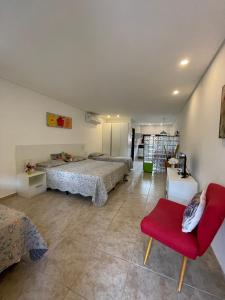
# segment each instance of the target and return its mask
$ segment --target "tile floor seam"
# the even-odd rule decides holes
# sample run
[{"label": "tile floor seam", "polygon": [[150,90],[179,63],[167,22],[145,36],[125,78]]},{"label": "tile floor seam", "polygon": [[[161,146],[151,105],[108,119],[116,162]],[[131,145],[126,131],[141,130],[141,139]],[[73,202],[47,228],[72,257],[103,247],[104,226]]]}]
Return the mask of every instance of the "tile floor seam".
[{"label": "tile floor seam", "polygon": [[[71,292],[75,294],[75,293],[78,294],[80,297],[85,299],[86,300],[90,300],[84,296],[76,291],[76,293],[75,290],[72,290],[74,289],[68,286],[64,286],[68,289],[70,289]],[[80,277],[84,274],[84,271],[82,270],[73,283],[73,286],[75,286]],[[86,263],[84,265],[84,270],[85,268],[85,267],[88,263],[88,261],[86,261]]]},{"label": "tile floor seam", "polygon": [[148,196],[149,196],[152,185],[152,180],[150,183],[150,187],[148,193],[147,198],[148,200]]},{"label": "tile floor seam", "polygon": [[[138,235],[134,237],[132,227],[125,224],[124,230],[119,230],[122,234],[119,243],[113,251],[113,243],[117,244],[118,235],[111,236],[107,232],[114,221],[113,229],[117,231],[120,227],[120,221],[124,218],[126,223],[126,217],[133,216],[134,230],[139,221],[139,216],[133,213],[133,209],[128,209],[133,204],[140,203],[138,197],[140,197],[145,211],[154,208],[158,200],[164,192],[165,182],[165,175],[157,174],[149,178],[142,173],[142,168],[138,167],[130,176],[128,185],[121,185],[122,189],[120,192],[120,186],[109,197],[108,201],[110,205],[101,211],[96,209],[86,201],[83,202],[81,198],[75,198],[77,204],[73,205],[68,201],[67,205],[61,204],[65,197],[61,193],[57,193],[45,195],[39,199],[34,199],[31,203],[33,208],[29,212],[30,217],[34,216],[44,229],[43,236],[49,240],[49,257],[46,257],[46,262],[34,269],[31,264],[31,268],[27,268],[28,262],[17,269],[17,267],[4,278],[2,287],[5,293],[10,293],[11,284],[18,278],[17,271],[23,286],[25,275],[21,277],[21,270],[27,270],[32,278],[32,273],[40,272],[40,274],[34,275],[33,279],[42,277],[45,272],[45,278],[47,284],[50,284],[44,293],[49,294],[45,296],[56,295],[57,300],[66,298],[67,293],[69,299],[77,298],[88,300],[95,298],[95,300],[102,299],[109,299],[110,293],[114,288],[117,296],[114,300],[131,299],[138,299],[137,295],[141,297],[143,288],[147,287],[143,295],[147,300],[150,296],[152,291],[156,288],[157,299],[162,299],[167,293],[172,291],[173,295],[172,299],[189,299],[210,299],[214,297],[219,300],[223,300],[224,286],[219,274],[213,272],[218,269],[211,264],[215,261],[210,259],[210,264],[205,267],[201,264],[208,261],[209,257],[199,263],[199,267],[196,275],[187,276],[187,283],[184,283],[184,288],[180,296],[175,296],[174,292],[177,285],[177,276],[178,269],[173,267],[167,270],[166,265],[159,268],[160,260],[160,255],[168,254],[164,251],[155,258],[156,262],[149,267],[143,265],[142,261],[144,240]],[[55,251],[59,244],[66,245],[63,241],[65,232],[70,227],[76,236],[74,239],[87,248],[85,241],[91,239],[90,243],[87,244],[90,249],[78,271],[73,270],[76,265],[77,258],[64,257],[69,268],[70,263],[75,263],[67,270],[63,262],[61,264],[61,252]],[[85,230],[85,234],[79,237],[73,229],[74,219],[73,215],[69,216],[65,227],[62,231],[60,226],[48,228],[49,221],[46,218],[42,219],[42,212],[51,217],[53,215],[46,213],[46,209],[54,209],[54,203],[61,206],[54,211],[64,219],[72,208],[79,209],[78,213],[75,218],[82,217],[78,223],[83,226],[82,220],[88,218],[95,227],[100,229],[96,236],[95,232],[92,228]],[[123,280],[120,285],[119,289],[107,284],[105,285],[109,290],[101,291],[101,286],[104,282],[95,281],[95,269],[92,268],[92,257],[95,262],[95,251],[100,251],[107,256],[104,269],[98,273],[100,277],[105,274],[105,267],[117,265],[117,273],[112,273],[109,277],[110,280],[119,278],[120,269],[123,269]],[[13,208],[20,207],[26,211],[28,206],[22,198],[13,197],[12,202],[3,202]],[[54,252],[57,263],[57,274],[61,270],[61,274],[53,276],[52,283],[49,277],[55,269],[52,265],[51,256]],[[34,287],[27,286],[25,292],[32,296],[32,290],[39,295],[39,282],[33,281]],[[109,236],[109,245],[102,250],[96,249],[102,244],[104,237],[108,234]],[[89,274],[91,268],[91,277],[86,282],[87,286],[82,286],[79,281],[85,274]],[[133,286],[132,280],[136,280],[136,275],[141,276],[143,284],[140,282],[137,286]],[[93,281],[96,285],[96,292],[94,295],[88,285]],[[152,278],[153,282],[162,282],[162,286],[155,287],[149,282],[148,278]],[[128,234],[128,242],[123,241],[123,236]],[[60,221],[60,216],[59,218],[53,219],[52,223]],[[21,287],[17,287],[18,291],[23,296]],[[133,198],[133,200],[129,206],[129,198]],[[101,221],[101,217],[107,219],[105,222]],[[128,190],[129,184],[131,189],[132,193]],[[209,285],[207,279],[212,279]],[[196,280],[202,275],[202,279]],[[142,194],[143,190],[148,192]],[[126,215],[126,204],[128,211]],[[55,287],[57,282],[59,287]],[[101,257],[99,263],[101,266]],[[61,287],[63,292],[61,296]],[[127,248],[124,246],[128,243]],[[70,239],[70,235],[66,236]],[[73,251],[73,248],[68,252]],[[13,280],[10,284],[10,279]],[[60,295],[55,292],[60,292]],[[75,290],[78,289],[79,293]]]},{"label": "tile floor seam", "polygon": [[[176,279],[162,273],[160,273],[151,269],[148,268],[148,267],[134,263],[134,262],[109,253],[104,250],[99,250],[102,252],[117,259],[123,260],[124,261],[135,266],[148,271],[160,277],[165,278],[169,280],[173,281],[177,283],[178,282],[178,278],[176,281]],[[191,288],[209,295],[215,297],[219,300],[223,300],[223,298],[218,297],[218,296],[205,290],[197,288],[197,287],[191,285],[184,282],[184,285]]]},{"label": "tile floor seam", "polygon": [[135,266],[146,270],[159,276],[162,277],[169,279],[173,281],[175,281],[177,280],[171,277],[155,271],[146,267],[133,262],[134,261],[128,260],[127,259],[114,255],[109,253],[104,250],[100,250],[101,252],[105,252],[104,253],[117,259],[119,259]]},{"label": "tile floor seam", "polygon": [[[89,300],[89,299],[83,296],[79,293],[75,291],[69,287],[67,287],[68,289],[71,293],[76,295],[76,294],[80,297],[85,300]],[[63,300],[66,298],[67,294],[66,295]]]},{"label": "tile floor seam", "polygon": [[219,300],[224,300],[224,298],[221,298],[214,294],[202,289],[200,289],[189,284],[184,282],[184,286],[189,287],[197,291],[199,291],[205,294],[209,294],[207,295],[212,296],[218,299]]},{"label": "tile floor seam", "polygon": [[107,227],[106,232],[110,226],[118,214],[121,209],[121,208],[123,205],[127,200],[126,200],[122,203],[121,204],[117,211],[113,217],[111,221]]},{"label": "tile floor seam", "polygon": [[[136,266],[151,272],[152,273],[153,273],[161,277],[166,278],[173,281],[178,282],[178,277],[176,281],[176,279],[162,273],[160,273],[151,269],[149,269],[149,268],[138,264],[133,262],[130,263],[132,263]],[[219,300],[223,300],[225,299],[221,298],[214,294],[202,289],[196,288],[198,287],[193,286],[190,284],[184,282],[184,285],[192,288],[193,289],[197,290],[210,295],[215,297],[219,299]]]},{"label": "tile floor seam", "polygon": [[[121,294],[121,300],[123,299],[123,297],[125,290],[127,282],[128,276],[128,272],[127,272],[125,281],[122,293]],[[128,270],[129,272],[129,267]]]},{"label": "tile floor seam", "polygon": [[[177,284],[178,282],[178,278],[176,279],[167,275],[166,275],[162,273],[160,273],[151,269],[150,269],[147,267],[136,264],[136,266],[142,268],[155,274],[161,277],[166,278],[170,280],[175,281]],[[208,292],[207,291],[198,289],[198,288],[184,282],[184,285],[188,286],[194,289],[202,291],[205,293],[207,293],[213,296],[215,295],[213,294],[211,294]]]}]

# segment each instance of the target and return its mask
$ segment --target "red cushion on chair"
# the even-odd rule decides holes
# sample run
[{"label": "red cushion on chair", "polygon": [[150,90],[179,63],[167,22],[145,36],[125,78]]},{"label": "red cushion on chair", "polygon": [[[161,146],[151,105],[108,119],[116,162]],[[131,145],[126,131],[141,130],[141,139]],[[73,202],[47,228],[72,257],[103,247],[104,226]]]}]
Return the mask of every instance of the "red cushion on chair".
[{"label": "red cushion on chair", "polygon": [[198,248],[197,239],[195,231],[190,233],[182,233],[182,225],[183,213],[186,206],[177,203],[166,199],[160,199],[157,205],[150,214],[143,219],[141,223],[141,228],[142,232],[159,241],[166,245],[185,256],[194,259],[198,256]]},{"label": "red cushion on chair", "polygon": [[202,217],[199,223],[197,230],[198,246],[199,252],[199,256],[203,255],[209,246],[224,220],[225,216],[225,187],[214,183],[210,183],[207,189],[206,196],[206,206]]}]

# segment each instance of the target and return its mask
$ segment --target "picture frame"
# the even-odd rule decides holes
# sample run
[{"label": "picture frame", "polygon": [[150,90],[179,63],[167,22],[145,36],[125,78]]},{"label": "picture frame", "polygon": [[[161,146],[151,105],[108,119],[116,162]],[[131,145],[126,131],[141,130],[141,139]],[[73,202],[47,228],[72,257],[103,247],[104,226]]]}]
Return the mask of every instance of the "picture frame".
[{"label": "picture frame", "polygon": [[46,122],[48,127],[54,127],[59,128],[72,129],[72,118],[57,114],[48,112],[46,114]]},{"label": "picture frame", "polygon": [[219,138],[225,138],[225,84],[222,88],[221,103],[220,117],[219,134]]}]

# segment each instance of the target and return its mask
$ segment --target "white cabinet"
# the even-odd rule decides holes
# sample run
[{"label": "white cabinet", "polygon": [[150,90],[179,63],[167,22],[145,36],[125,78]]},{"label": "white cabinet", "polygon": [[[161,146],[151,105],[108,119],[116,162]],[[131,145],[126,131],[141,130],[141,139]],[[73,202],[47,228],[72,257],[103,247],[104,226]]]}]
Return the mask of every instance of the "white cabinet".
[{"label": "white cabinet", "polygon": [[198,184],[196,180],[191,176],[185,177],[187,178],[182,178],[180,174],[179,176],[176,168],[167,168],[167,185],[166,183],[167,198],[174,201],[185,205],[189,204],[190,201],[193,197],[198,191]]},{"label": "white cabinet", "polygon": [[129,123],[120,123],[120,155],[123,156],[131,156],[131,128]]},{"label": "white cabinet", "polygon": [[17,175],[17,193],[21,196],[26,198],[30,198],[45,191],[46,191],[46,173],[42,171],[35,171],[35,172],[29,175],[26,173],[22,173]]},{"label": "white cabinet", "polygon": [[122,155],[121,152],[121,124],[119,123],[112,123],[111,127],[112,129],[111,136],[112,134],[111,145],[111,155],[114,156],[118,156]]},{"label": "white cabinet", "polygon": [[108,155],[112,154],[111,153],[111,123],[104,123],[102,129],[102,152]]},{"label": "white cabinet", "polygon": [[130,137],[130,128],[129,123],[104,123],[103,126],[102,135],[103,133],[102,140],[102,152],[109,155],[114,156],[130,156],[131,149],[130,148],[131,144]]}]

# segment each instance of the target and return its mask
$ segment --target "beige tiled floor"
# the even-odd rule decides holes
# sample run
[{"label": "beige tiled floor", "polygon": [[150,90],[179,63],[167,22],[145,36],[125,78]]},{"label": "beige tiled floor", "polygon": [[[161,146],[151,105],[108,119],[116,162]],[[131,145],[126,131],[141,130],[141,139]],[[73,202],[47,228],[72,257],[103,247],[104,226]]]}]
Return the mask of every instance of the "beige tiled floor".
[{"label": "beige tiled floor", "polygon": [[176,294],[176,288],[181,256],[155,241],[148,266],[143,267],[143,257],[146,246],[147,237],[141,234],[139,227],[140,219],[155,206],[159,198],[164,195],[165,183],[165,174],[142,174],[142,163],[135,163],[135,169],[129,177],[128,182],[119,185],[110,193],[108,201],[104,207],[98,209],[92,205],[90,199],[54,191],[49,191],[32,199],[26,199],[16,196],[0,200],[0,203],[24,212],[33,220],[48,243],[50,249],[43,259],[35,263],[26,259],[8,269],[0,275],[0,300],[20,299],[39,300],[45,299],[86,300],[92,299],[101,300],[109,299],[118,300],[132,299],[165,300],[174,299],[178,300],[189,299],[195,300],[225,299],[225,280],[211,249],[201,258],[196,261],[189,261],[184,287],[181,294]]}]

